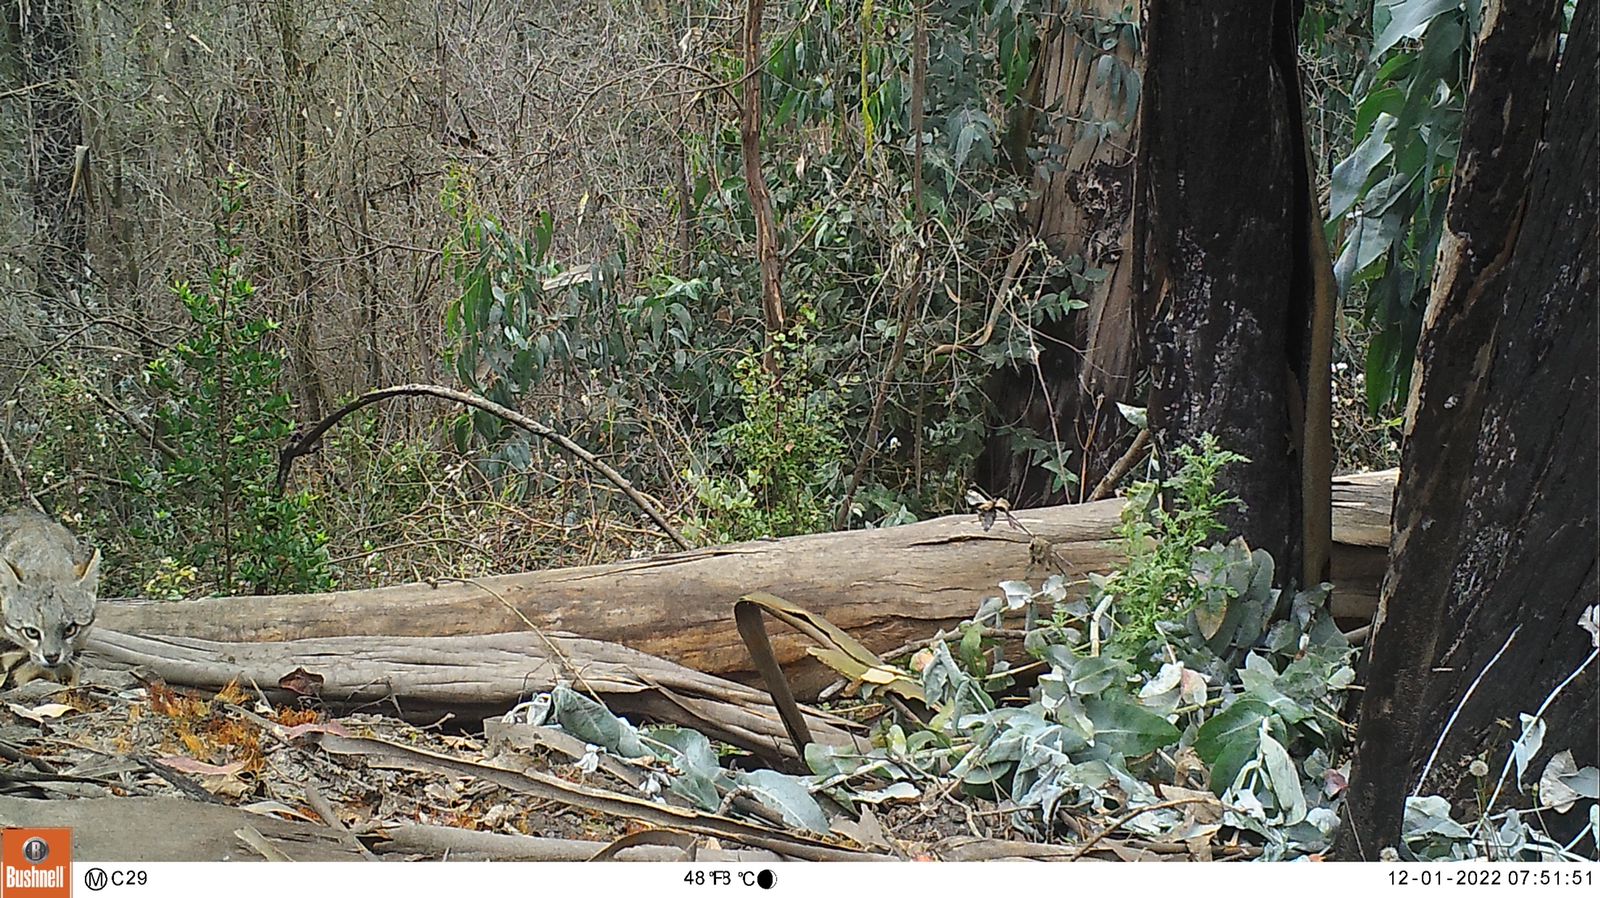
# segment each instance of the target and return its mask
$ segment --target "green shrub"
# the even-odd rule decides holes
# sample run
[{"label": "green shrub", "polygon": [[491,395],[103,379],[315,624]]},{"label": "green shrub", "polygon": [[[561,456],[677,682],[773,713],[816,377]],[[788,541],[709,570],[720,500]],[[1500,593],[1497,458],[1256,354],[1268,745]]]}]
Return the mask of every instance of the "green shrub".
[{"label": "green shrub", "polygon": [[695,529],[712,542],[796,535],[829,529],[839,497],[842,445],[835,393],[812,382],[803,361],[809,346],[803,329],[775,339],[772,369],[763,364],[762,354],[749,352],[735,365],[735,380],[744,417],[718,431],[711,445],[723,455],[719,473],[687,473],[705,515]]},{"label": "green shrub", "polygon": [[1212,434],[1203,434],[1197,446],[1180,446],[1175,452],[1181,466],[1163,482],[1154,480],[1139,482],[1130,487],[1122,519],[1115,532],[1126,542],[1128,563],[1099,582],[1095,601],[1110,596],[1118,624],[1112,642],[1113,650],[1125,658],[1139,651],[1157,635],[1157,622],[1182,619],[1202,594],[1194,574],[1194,557],[1222,527],[1217,515],[1239,500],[1216,489],[1217,474],[1228,464],[1248,461],[1243,456],[1220,448]]},{"label": "green shrub", "polygon": [[156,428],[177,455],[132,472],[127,478],[144,501],[129,532],[150,547],[160,547],[150,586],[161,589],[189,581],[219,592],[251,591],[261,593],[322,590],[331,587],[326,535],[316,524],[317,498],[307,493],[276,495],[277,452],[293,431],[290,397],[281,385],[282,354],[266,345],[278,325],[269,319],[248,314],[254,288],[243,272],[235,225],[247,184],[241,180],[223,183],[217,245],[219,257],[202,285],[179,282],[173,289],[192,322],[189,334],[146,367],[146,383],[158,397],[153,417]]}]

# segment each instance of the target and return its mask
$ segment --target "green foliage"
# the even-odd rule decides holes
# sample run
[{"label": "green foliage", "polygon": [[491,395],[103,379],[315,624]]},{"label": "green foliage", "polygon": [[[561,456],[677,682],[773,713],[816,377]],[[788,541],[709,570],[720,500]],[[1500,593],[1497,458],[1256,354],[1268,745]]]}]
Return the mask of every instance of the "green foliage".
[{"label": "green foliage", "polygon": [[[1328,236],[1340,244],[1334,270],[1342,294],[1364,298],[1364,319],[1371,332],[1366,345],[1365,399],[1371,415],[1407,394],[1458,152],[1473,45],[1482,17],[1480,0],[1376,0],[1369,23],[1345,9],[1343,19],[1323,8],[1318,17],[1323,23],[1343,21],[1347,31],[1363,23],[1371,28],[1365,63],[1350,92],[1352,120],[1349,148],[1331,173]],[[1569,30],[1574,3],[1564,3],[1563,33]],[[1322,0],[1325,8],[1338,0]]]},{"label": "green foliage", "polygon": [[1157,623],[1182,617],[1203,594],[1193,574],[1195,555],[1222,528],[1217,515],[1238,500],[1216,491],[1217,474],[1228,464],[1248,461],[1243,456],[1221,449],[1212,435],[1203,434],[1197,446],[1181,446],[1175,451],[1181,466],[1164,483],[1145,481],[1132,485],[1117,533],[1125,542],[1128,558],[1127,565],[1097,583],[1099,595],[1112,598],[1118,624],[1112,643],[1115,651],[1127,655],[1143,649],[1146,643],[1157,636]]},{"label": "green foliage", "polygon": [[[1131,499],[1121,532],[1130,543],[1130,560],[1109,576],[1074,585],[1058,574],[1036,589],[1021,581],[1003,581],[1000,596],[986,600],[964,630],[956,652],[938,642],[913,662],[934,713],[927,739],[897,742],[886,732],[886,754],[908,771],[948,771],[972,793],[1008,797],[1018,808],[1029,809],[1040,835],[1049,835],[1061,807],[1103,813],[1160,804],[1154,783],[1208,785],[1220,799],[1224,825],[1257,834],[1271,860],[1326,850],[1339,815],[1324,786],[1345,733],[1338,715],[1354,677],[1351,647],[1331,620],[1327,584],[1289,597],[1272,588],[1272,558],[1237,541],[1205,548],[1229,499],[1215,490],[1216,475],[1224,466],[1242,460],[1207,438],[1182,455],[1184,465],[1163,484],[1169,508],[1155,508],[1157,486],[1141,488]],[[994,632],[1021,611],[1025,650],[1046,669],[1024,703],[1000,700],[1015,686],[1005,644]],[[1168,838],[1190,824],[1181,811],[1153,807],[1130,830]],[[1184,748],[1203,763],[1196,781],[1185,782]]]},{"label": "green foliage", "polygon": [[[600,284],[585,270],[557,279],[558,267],[547,258],[555,224],[548,212],[535,216],[531,237],[524,239],[509,233],[476,205],[468,177],[453,171],[441,196],[445,210],[459,223],[459,235],[446,249],[446,261],[460,291],[445,309],[446,356],[463,385],[501,405],[515,409],[532,390],[572,377],[613,371],[626,351],[621,334],[605,319]],[[471,410],[458,417],[453,433],[458,451],[466,451],[475,438],[491,447],[491,454],[483,460],[486,475],[495,477],[508,471],[527,471],[533,454],[527,436],[504,420],[486,412]]]},{"label": "green foliage", "polygon": [[128,481],[143,497],[143,506],[129,532],[148,545],[165,547],[150,581],[152,589],[167,593],[196,580],[215,590],[230,592],[243,589],[259,592],[315,591],[331,587],[325,534],[315,525],[315,497],[307,494],[276,496],[277,451],[292,432],[289,395],[280,386],[282,356],[265,345],[277,323],[245,314],[255,289],[243,273],[234,224],[247,186],[242,180],[223,183],[216,250],[219,258],[202,285],[179,282],[173,290],[192,321],[188,336],[147,366],[146,383],[160,398],[152,415],[157,430],[177,456],[129,473]]},{"label": "green foliage", "polygon": [[[861,456],[872,408],[885,377],[890,384],[877,444],[850,514],[853,522],[894,523],[955,506],[990,432],[984,383],[995,367],[1033,364],[1038,352],[1032,328],[1076,311],[1106,273],[1027,241],[1019,212],[1029,198],[1032,165],[1056,166],[1069,150],[1038,139],[1051,122],[1018,116],[1042,21],[1038,3],[952,2],[928,6],[928,73],[923,127],[912,134],[913,9],[911,3],[793,3],[793,27],[770,32],[763,86],[763,145],[765,170],[782,242],[784,305],[791,318],[807,320],[806,351],[788,362],[787,382],[825,381],[840,450],[829,450],[821,471]],[[460,227],[447,258],[459,292],[444,316],[455,374],[467,385],[497,402],[537,413],[598,452],[647,489],[680,484],[679,446],[653,453],[651,439],[664,431],[690,435],[690,445],[727,457],[731,438],[752,458],[754,432],[748,377],[732,363],[765,343],[753,223],[734,120],[710,115],[684,136],[687,192],[669,192],[693,245],[647,248],[631,262],[619,256],[571,266],[551,257],[565,223],[543,212],[518,236],[477,206],[467,176],[453,177],[442,201]],[[766,484],[742,483],[743,475],[690,482],[722,532],[753,533],[828,526],[817,483],[790,496],[812,496],[771,519]],[[1114,54],[1138,34],[1134,22],[1074,21],[1088,33],[1120,100],[1085,146],[1118,133],[1137,95],[1137,78]],[[526,468],[537,450],[488,415],[462,415],[457,446],[484,445],[492,465]],[[1072,472],[1055,440],[1021,433],[1035,463],[1065,482]],[[1024,253],[989,338],[980,342],[1006,263],[1021,242]],[[712,68],[736,83],[744,74],[738,54],[719,50]],[[922,220],[914,190],[914,149],[923,147]],[[903,335],[906,349],[900,372],[886,372],[893,346]],[[900,334],[902,295],[917,303],[906,334]],[[694,467],[711,470],[722,462],[707,456]]]},{"label": "green foliage", "polygon": [[1366,316],[1373,329],[1367,352],[1367,402],[1372,413],[1406,392],[1444,218],[1445,205],[1458,149],[1469,57],[1480,16],[1478,5],[1434,0],[1377,0],[1372,21],[1374,37],[1366,70],[1355,85],[1354,148],[1333,170],[1330,200],[1330,235],[1343,235],[1334,271],[1342,292],[1360,286],[1366,289]]},{"label": "green foliage", "polygon": [[837,500],[842,441],[839,436],[834,394],[826,388],[812,382],[800,361],[810,346],[803,328],[796,328],[788,338],[775,340],[772,371],[763,365],[761,354],[750,352],[736,363],[736,382],[744,417],[720,430],[712,443],[726,459],[718,466],[728,473],[687,474],[706,516],[696,527],[710,543],[795,535],[829,529]]}]

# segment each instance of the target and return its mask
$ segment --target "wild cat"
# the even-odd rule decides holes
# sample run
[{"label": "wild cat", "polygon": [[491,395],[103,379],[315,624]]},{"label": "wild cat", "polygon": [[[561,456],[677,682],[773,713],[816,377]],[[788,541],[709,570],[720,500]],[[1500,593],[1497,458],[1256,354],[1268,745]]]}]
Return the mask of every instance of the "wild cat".
[{"label": "wild cat", "polygon": [[22,506],[0,515],[0,615],[3,619],[3,632],[0,636],[0,687],[9,688],[40,678],[71,685],[78,681],[77,657],[95,620],[100,550],[87,551],[64,526],[46,515]]}]

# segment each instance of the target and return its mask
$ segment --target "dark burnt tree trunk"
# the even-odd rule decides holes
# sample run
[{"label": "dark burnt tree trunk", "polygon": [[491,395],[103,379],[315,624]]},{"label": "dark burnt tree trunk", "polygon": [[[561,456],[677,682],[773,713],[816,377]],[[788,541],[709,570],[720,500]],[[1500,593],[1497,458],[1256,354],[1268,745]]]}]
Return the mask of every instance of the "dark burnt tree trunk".
[{"label": "dark burnt tree trunk", "polygon": [[[1044,29],[1026,104],[1011,127],[1009,154],[1020,171],[1032,169],[1025,150],[1035,134],[1040,109],[1055,110],[1047,139],[1061,149],[1062,170],[1037,169],[1038,201],[1027,210],[1031,230],[1058,259],[1081,258],[1087,267],[1103,269],[1107,275],[1080,297],[1089,307],[1038,327],[1039,367],[1006,367],[995,372],[987,387],[995,430],[978,463],[977,480],[986,491],[1023,507],[1086,499],[1133,439],[1133,430],[1117,410],[1116,402],[1136,404],[1135,381],[1140,369],[1133,313],[1136,292],[1130,253],[1137,126],[1138,81],[1119,76],[1128,70],[1141,78],[1144,59],[1129,30],[1117,30],[1118,45],[1104,51],[1098,26],[1124,15],[1125,0],[1075,0]],[[1079,483],[1064,492],[1052,489],[1053,475],[1039,466],[999,427],[1020,426],[1047,440],[1058,438]],[[1113,56],[1119,77],[1106,78],[1101,56]]]},{"label": "dark burnt tree trunk", "polygon": [[74,0],[36,0],[8,5],[8,29],[16,48],[16,100],[24,105],[28,145],[26,157],[28,183],[33,209],[34,239],[38,249],[36,277],[41,309],[52,317],[59,315],[64,301],[81,283],[85,273],[87,228],[85,212],[88,170],[78,165],[78,147],[83,144],[83,131],[78,104],[71,87],[76,68],[77,30]]},{"label": "dark burnt tree trunk", "polygon": [[1150,0],[1148,19],[1148,61],[1141,129],[1140,196],[1134,231],[1150,374],[1149,427],[1165,470],[1172,471],[1174,450],[1209,432],[1225,447],[1252,460],[1224,470],[1220,486],[1243,500],[1224,520],[1230,532],[1273,554],[1281,580],[1300,576],[1306,521],[1301,486],[1303,426],[1309,383],[1326,385],[1327,366],[1309,363],[1317,280],[1310,235],[1314,213],[1309,186],[1296,59],[1297,2],[1285,1],[1226,4]]},{"label": "dark burnt tree trunk", "polygon": [[[1521,713],[1532,714],[1591,652],[1591,636],[1578,627],[1579,615],[1596,601],[1596,88],[1596,9],[1593,0],[1582,1],[1558,72],[1554,63],[1560,0],[1488,4],[1469,89],[1461,148],[1410,398],[1388,573],[1377,613],[1360,709],[1347,824],[1339,846],[1345,857],[1376,857],[1382,848],[1399,846],[1404,796],[1417,792],[1470,801],[1476,781],[1466,773],[1471,760],[1483,758],[1498,777]],[[1535,781],[1551,753],[1570,748],[1579,767],[1596,764],[1596,678],[1593,664],[1545,710],[1545,748],[1530,765]],[[1552,832],[1576,832],[1589,802],[1566,815],[1542,814]]]}]

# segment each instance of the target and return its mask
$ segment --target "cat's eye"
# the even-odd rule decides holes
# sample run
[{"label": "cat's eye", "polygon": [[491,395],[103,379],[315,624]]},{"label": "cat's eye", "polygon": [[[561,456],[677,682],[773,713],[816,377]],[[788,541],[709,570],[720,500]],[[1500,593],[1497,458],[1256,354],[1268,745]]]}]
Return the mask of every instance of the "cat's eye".
[{"label": "cat's eye", "polygon": [[77,634],[80,628],[78,624],[74,623],[69,623],[64,628],[63,632],[65,637],[69,638]]},{"label": "cat's eye", "polygon": [[27,627],[22,629],[24,636],[31,640],[38,641],[41,637],[40,631],[34,628]]}]

